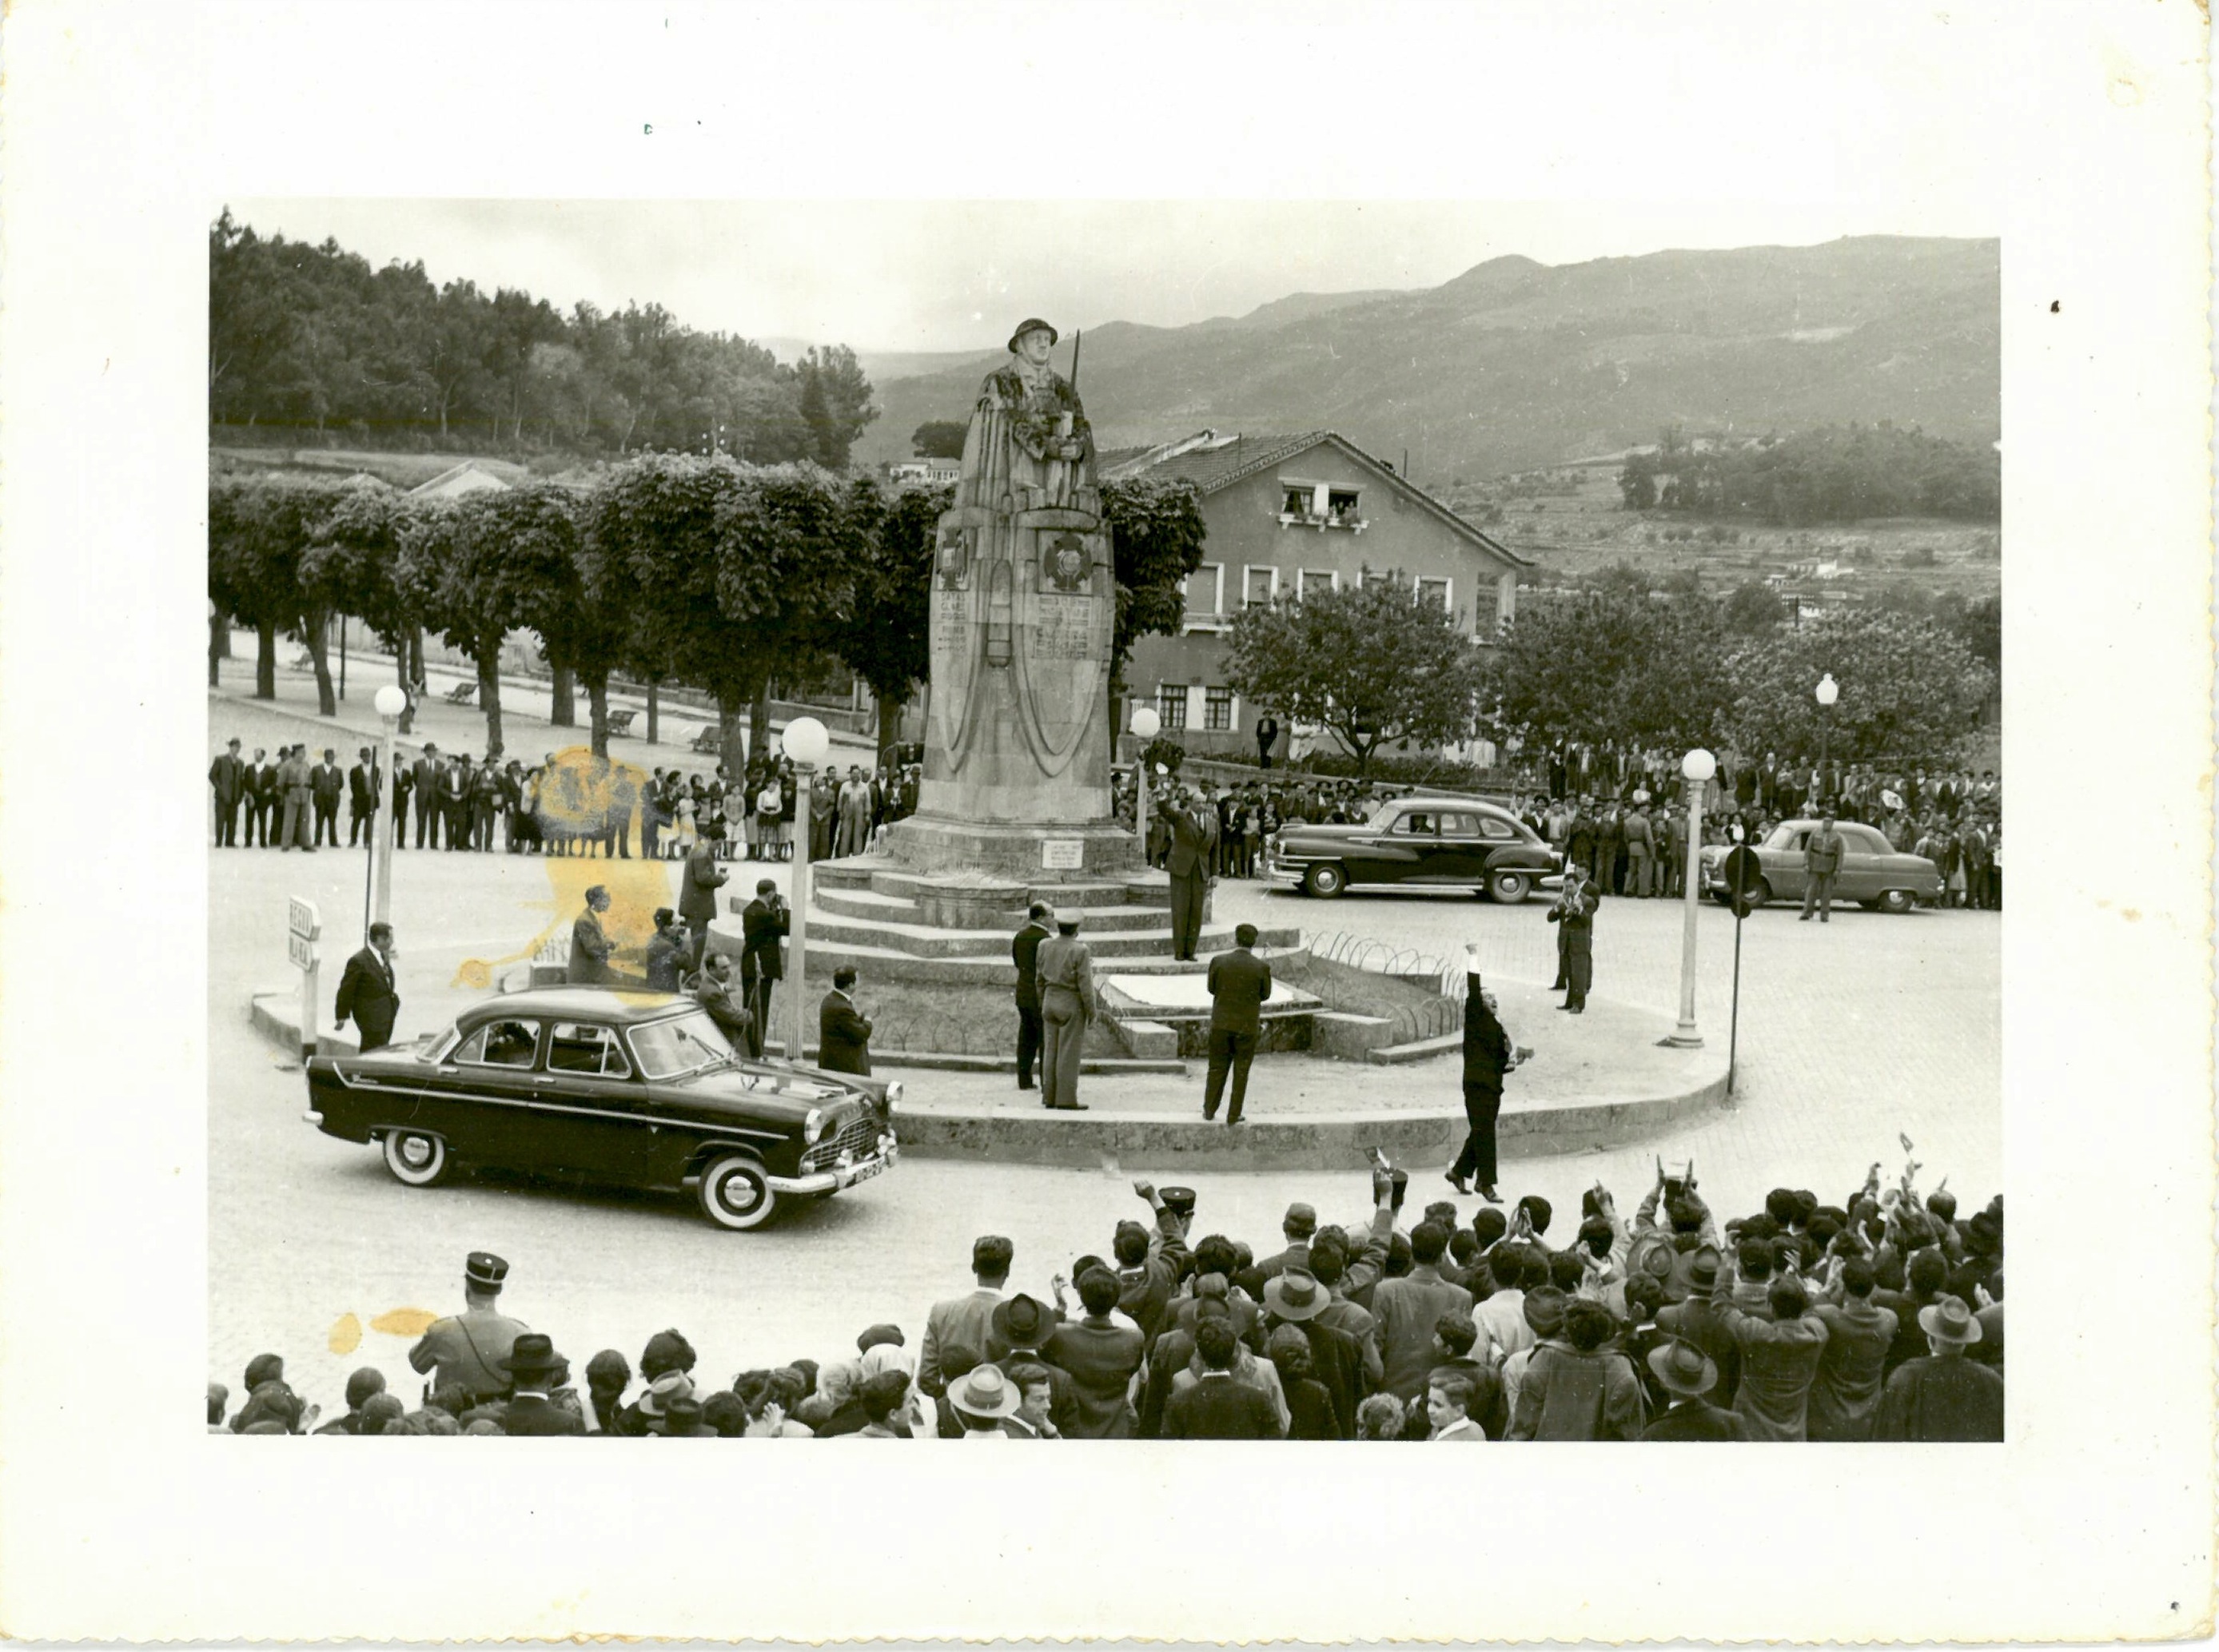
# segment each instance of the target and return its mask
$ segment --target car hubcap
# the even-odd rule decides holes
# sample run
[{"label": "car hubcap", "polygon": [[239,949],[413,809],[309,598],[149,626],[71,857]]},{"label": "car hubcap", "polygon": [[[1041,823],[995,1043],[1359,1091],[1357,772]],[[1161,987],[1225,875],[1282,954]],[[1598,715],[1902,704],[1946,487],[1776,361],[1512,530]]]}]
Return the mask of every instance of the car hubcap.
[{"label": "car hubcap", "polygon": [[431,1144],[426,1139],[411,1137],[404,1140],[400,1147],[400,1152],[404,1163],[412,1170],[421,1171],[428,1166],[433,1156]]},{"label": "car hubcap", "polygon": [[759,1202],[759,1195],[751,1179],[741,1175],[732,1175],[723,1179],[719,1183],[718,1195],[720,1202],[735,1214],[744,1214],[753,1210]]}]

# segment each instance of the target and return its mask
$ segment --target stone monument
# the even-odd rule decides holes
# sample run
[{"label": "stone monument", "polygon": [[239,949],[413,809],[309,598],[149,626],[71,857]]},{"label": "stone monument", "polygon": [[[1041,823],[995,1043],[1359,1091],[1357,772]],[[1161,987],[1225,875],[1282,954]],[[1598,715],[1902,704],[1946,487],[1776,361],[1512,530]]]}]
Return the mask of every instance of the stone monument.
[{"label": "stone monument", "polygon": [[1092,435],[1074,386],[1048,364],[1057,330],[1037,317],[1020,323],[1009,342],[1010,361],[985,379],[969,421],[954,506],[939,519],[929,619],[929,691],[923,778],[917,812],[890,830],[890,854],[921,872],[971,871],[1041,881],[1138,867],[1133,835],[1112,819],[1107,694],[1116,599],[1110,544],[1094,478]]}]

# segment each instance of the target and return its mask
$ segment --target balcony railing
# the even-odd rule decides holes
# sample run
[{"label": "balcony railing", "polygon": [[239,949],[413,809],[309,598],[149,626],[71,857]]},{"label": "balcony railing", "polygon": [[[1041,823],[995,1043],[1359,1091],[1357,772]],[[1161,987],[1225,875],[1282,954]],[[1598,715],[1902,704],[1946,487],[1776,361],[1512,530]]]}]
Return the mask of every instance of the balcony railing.
[{"label": "balcony railing", "polygon": [[1359,533],[1369,525],[1367,519],[1350,512],[1327,513],[1304,512],[1280,512],[1277,519],[1283,527],[1304,527],[1323,531],[1328,529],[1338,529]]}]

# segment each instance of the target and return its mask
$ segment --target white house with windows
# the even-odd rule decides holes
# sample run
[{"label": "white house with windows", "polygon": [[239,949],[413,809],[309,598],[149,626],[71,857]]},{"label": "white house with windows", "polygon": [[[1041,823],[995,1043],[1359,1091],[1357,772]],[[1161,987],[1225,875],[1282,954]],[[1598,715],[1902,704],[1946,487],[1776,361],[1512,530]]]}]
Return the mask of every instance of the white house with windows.
[{"label": "white house with windows", "polygon": [[1097,470],[1105,479],[1147,477],[1190,481],[1199,491],[1208,531],[1203,563],[1189,580],[1182,634],[1139,639],[1125,674],[1134,695],[1153,692],[1165,732],[1195,752],[1253,750],[1254,709],[1242,705],[1222,680],[1223,634],[1240,608],[1356,581],[1399,576],[1457,617],[1459,625],[1482,643],[1495,638],[1514,615],[1518,573],[1531,563],[1340,436],[1325,430],[1286,436],[1222,436],[1207,430],[1175,443],[1101,454]]}]

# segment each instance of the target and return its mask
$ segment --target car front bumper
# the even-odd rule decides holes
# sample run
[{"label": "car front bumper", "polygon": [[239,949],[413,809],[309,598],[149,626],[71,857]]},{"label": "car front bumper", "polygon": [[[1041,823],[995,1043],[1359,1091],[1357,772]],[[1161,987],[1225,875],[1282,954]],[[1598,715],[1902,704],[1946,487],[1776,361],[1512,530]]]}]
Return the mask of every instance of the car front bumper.
[{"label": "car front bumper", "polygon": [[883,1173],[898,1161],[898,1145],[892,1136],[882,1137],[879,1151],[867,1158],[791,1178],[770,1177],[768,1183],[774,1192],[780,1195],[810,1196],[834,1193]]}]

